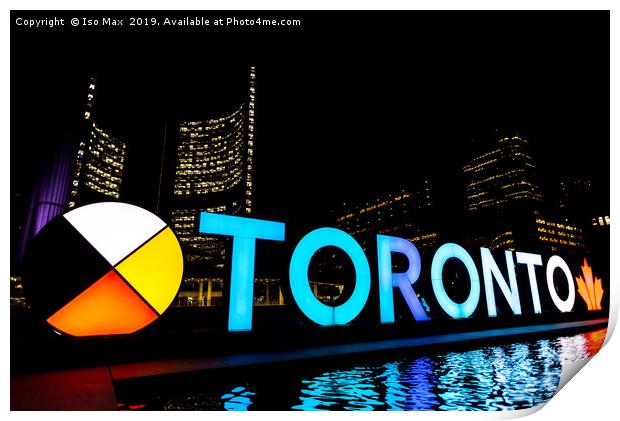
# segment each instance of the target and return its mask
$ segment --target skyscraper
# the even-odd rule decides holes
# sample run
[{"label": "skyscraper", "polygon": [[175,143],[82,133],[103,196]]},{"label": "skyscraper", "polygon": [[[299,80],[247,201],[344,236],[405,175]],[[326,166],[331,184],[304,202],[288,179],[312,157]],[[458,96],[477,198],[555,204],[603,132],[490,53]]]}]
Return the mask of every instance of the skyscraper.
[{"label": "skyscraper", "polygon": [[[254,209],[253,165],[254,155],[255,85],[256,78],[255,67],[250,68],[248,97],[230,113],[198,121],[182,121],[178,124],[176,154],[172,189],[171,226],[181,242],[188,265],[186,265],[186,282],[199,284],[198,300],[210,300],[214,297],[213,280],[221,285],[226,248],[224,239],[198,235],[198,218],[201,211],[220,213],[231,215],[250,215]],[[207,281],[205,276],[209,276],[206,298],[203,294],[203,284]]]},{"label": "skyscraper", "polygon": [[75,162],[68,206],[69,208],[93,202],[109,200],[116,200],[120,198],[123,173],[126,157],[126,144],[110,135],[93,121],[88,141],[80,141]]},{"label": "skyscraper", "polygon": [[465,203],[467,212],[474,214],[489,209],[504,209],[518,205],[524,205],[538,210],[541,206],[543,197],[536,180],[536,167],[528,146],[528,141],[521,136],[507,136],[498,138],[497,143],[465,164],[463,170],[466,180]]},{"label": "skyscraper", "polygon": [[541,214],[543,196],[537,181],[535,162],[531,154],[528,142],[524,137],[517,135],[499,136],[462,167],[465,180],[465,209],[469,222],[468,226],[473,226],[475,231],[470,233],[474,242],[492,248],[514,249],[516,245],[530,245],[536,242],[534,219]]},{"label": "skyscraper", "polygon": [[74,165],[68,204],[69,208],[93,202],[109,200],[119,200],[123,178],[123,171],[125,166],[127,147],[126,143],[114,137],[104,130],[101,125],[95,122],[93,115],[94,94],[96,86],[96,80],[91,77],[89,85],[84,115],[85,125],[87,132],[84,139],[79,142]]},{"label": "skyscraper", "polygon": [[560,204],[559,212],[544,207],[542,190],[537,182],[536,166],[526,139],[518,135],[500,136],[488,147],[463,166],[463,171],[465,178],[465,204],[468,220],[468,226],[474,228],[469,234],[473,243],[494,249],[511,249],[522,248],[545,249],[552,251],[562,249],[566,252],[578,252],[584,248],[583,230],[574,224],[574,219],[569,218],[561,211],[565,210],[569,195],[562,189],[560,197],[564,200]]}]

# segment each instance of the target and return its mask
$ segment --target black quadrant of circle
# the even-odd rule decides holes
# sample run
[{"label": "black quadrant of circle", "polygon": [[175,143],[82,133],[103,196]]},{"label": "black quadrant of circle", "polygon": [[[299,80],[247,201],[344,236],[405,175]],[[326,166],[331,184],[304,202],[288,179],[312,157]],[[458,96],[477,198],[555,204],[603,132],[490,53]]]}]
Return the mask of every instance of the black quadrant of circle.
[{"label": "black quadrant of circle", "polygon": [[63,216],[59,216],[46,225],[31,242],[26,259],[25,288],[33,310],[41,315],[46,319],[80,294],[113,268],[104,258]]}]

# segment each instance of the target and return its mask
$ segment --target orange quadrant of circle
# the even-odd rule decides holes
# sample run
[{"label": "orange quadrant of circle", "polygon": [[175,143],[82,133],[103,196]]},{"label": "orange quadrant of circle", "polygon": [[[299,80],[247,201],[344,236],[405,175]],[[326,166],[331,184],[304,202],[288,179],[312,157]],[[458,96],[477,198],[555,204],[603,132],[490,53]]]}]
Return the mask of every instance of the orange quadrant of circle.
[{"label": "orange quadrant of circle", "polygon": [[116,269],[123,277],[159,314],[163,313],[174,300],[181,282],[183,271],[183,257],[178,241],[171,229],[167,227],[157,235],[116,266]]},{"label": "orange quadrant of circle", "polygon": [[158,316],[114,271],[110,271],[46,320],[61,332],[75,336],[87,336],[125,334],[133,333],[154,321]]}]

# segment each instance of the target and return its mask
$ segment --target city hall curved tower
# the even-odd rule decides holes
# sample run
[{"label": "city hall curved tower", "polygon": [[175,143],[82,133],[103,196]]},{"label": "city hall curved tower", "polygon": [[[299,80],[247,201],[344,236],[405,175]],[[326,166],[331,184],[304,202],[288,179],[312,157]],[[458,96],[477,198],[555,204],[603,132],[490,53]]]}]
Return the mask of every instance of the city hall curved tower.
[{"label": "city hall curved tower", "polygon": [[[182,121],[178,124],[176,156],[172,189],[172,197],[171,224],[182,245],[187,265],[186,282],[200,284],[199,300],[208,295],[211,299],[212,280],[216,280],[218,284],[223,275],[223,269],[226,256],[225,240],[221,238],[207,237],[198,234],[198,218],[201,211],[243,216],[251,214],[253,210],[253,185],[255,70],[252,65],[249,76],[249,89],[247,100],[227,114],[204,120]],[[205,274],[208,278],[209,295],[201,293],[203,284],[207,285]]]}]

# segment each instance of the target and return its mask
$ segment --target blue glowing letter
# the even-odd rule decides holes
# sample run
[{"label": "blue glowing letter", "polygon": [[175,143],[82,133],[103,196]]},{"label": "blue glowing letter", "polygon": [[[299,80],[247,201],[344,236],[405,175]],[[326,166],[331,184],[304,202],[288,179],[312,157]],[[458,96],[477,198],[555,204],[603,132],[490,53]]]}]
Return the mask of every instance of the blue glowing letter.
[{"label": "blue glowing letter", "polygon": [[[421,269],[421,262],[419,253],[414,244],[402,238],[379,235],[377,235],[378,270],[379,274],[379,292],[381,324],[394,323],[393,287],[399,287],[400,290],[413,316],[416,321],[424,321],[429,319],[416,294],[412,286],[419,277]],[[403,253],[407,258],[409,266],[405,273],[392,273],[391,252]]]},{"label": "blue glowing letter", "polygon": [[481,248],[481,253],[483,273],[488,313],[489,317],[496,317],[497,313],[493,283],[494,276],[503,294],[515,315],[521,315],[521,308],[515,271],[515,267],[511,251],[505,251],[507,269],[510,287],[507,284],[489,249],[485,248]]},{"label": "blue glowing letter", "polygon": [[[469,317],[475,310],[479,301],[480,291],[480,282],[477,270],[474,261],[464,248],[454,243],[446,243],[439,248],[435,254],[432,262],[431,271],[432,284],[435,295],[438,302],[447,314],[454,318],[462,318]],[[451,258],[456,258],[463,262],[468,272],[471,286],[469,295],[466,301],[460,304],[453,301],[447,294],[443,285],[443,280],[442,273],[445,262]]]},{"label": "blue glowing letter", "polygon": [[[291,258],[289,275],[292,294],[300,309],[308,318],[321,325],[341,325],[350,322],[361,312],[367,300],[370,289],[370,270],[368,262],[361,246],[348,234],[343,231],[332,228],[319,228],[309,233],[303,237],[295,249]],[[328,246],[334,246],[340,248],[348,254],[352,261],[355,269],[356,277],[355,287],[352,295],[346,302],[337,307],[328,306],[320,302],[313,293],[310,287],[308,276],[308,269],[311,258],[319,249]]]},{"label": "blue glowing letter", "polygon": [[249,331],[252,327],[252,308],[253,300],[255,245],[256,239],[284,241],[285,224],[281,223],[255,219],[201,212],[200,217],[199,232],[203,234],[209,234],[233,236],[232,264],[230,290],[230,303],[228,325],[228,331]]}]

